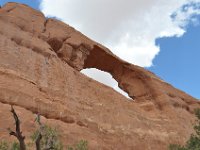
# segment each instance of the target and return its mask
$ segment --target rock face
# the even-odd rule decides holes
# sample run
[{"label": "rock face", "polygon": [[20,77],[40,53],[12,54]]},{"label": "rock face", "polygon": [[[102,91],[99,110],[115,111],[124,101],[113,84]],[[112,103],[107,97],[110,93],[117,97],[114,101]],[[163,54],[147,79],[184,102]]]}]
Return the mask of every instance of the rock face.
[{"label": "rock face", "polygon": [[[46,19],[42,13],[25,5],[14,3],[8,3],[0,9],[0,115],[0,139],[5,139],[12,140],[5,129],[8,127],[13,127],[13,119],[11,114],[9,113],[10,105],[14,105],[22,121],[22,129],[27,138],[35,128],[34,121],[34,113],[39,113],[43,116],[42,121],[56,127],[60,130],[64,144],[71,144],[83,139],[88,140],[90,149],[95,150],[166,150],[169,143],[184,143],[192,132],[192,124],[195,120],[193,110],[200,106],[198,101],[192,97],[168,84],[152,73],[140,67],[127,63],[111,53],[109,49],[91,40],[73,28],[60,21],[53,19]],[[111,88],[104,85],[80,73],[83,68],[95,68],[110,73],[114,79],[118,82],[120,88],[127,92],[134,101],[131,101]]]}]

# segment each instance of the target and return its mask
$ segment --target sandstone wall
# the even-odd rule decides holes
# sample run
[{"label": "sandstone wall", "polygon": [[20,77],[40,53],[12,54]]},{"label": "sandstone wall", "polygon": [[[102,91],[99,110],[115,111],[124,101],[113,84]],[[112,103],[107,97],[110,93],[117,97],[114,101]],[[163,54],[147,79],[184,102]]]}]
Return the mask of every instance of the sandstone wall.
[{"label": "sandstone wall", "polygon": [[[0,134],[0,139],[10,139],[5,129],[9,126],[13,126],[13,120],[11,114],[9,113],[10,105],[14,105],[21,118],[23,131],[27,137],[35,129],[34,121],[34,114],[39,112],[43,117],[43,121],[59,128],[62,134],[62,139],[65,144],[73,143],[81,139],[88,140],[90,149],[99,150],[119,150],[117,149],[131,150],[135,149],[140,150],[156,150],[166,149],[169,143],[183,143],[192,132],[192,124],[194,121],[193,109],[199,107],[199,102],[194,98],[164,82],[152,73],[140,67],[128,63],[120,59],[109,51],[110,50],[100,44],[93,41],[63,22],[53,19],[46,19],[42,13],[31,8],[25,5],[14,3],[8,3],[0,9],[0,115],[0,130],[4,134]],[[134,101],[131,101],[111,88],[89,78],[84,75],[79,71],[85,68],[96,68],[110,73],[118,83],[120,88],[127,92]]]}]

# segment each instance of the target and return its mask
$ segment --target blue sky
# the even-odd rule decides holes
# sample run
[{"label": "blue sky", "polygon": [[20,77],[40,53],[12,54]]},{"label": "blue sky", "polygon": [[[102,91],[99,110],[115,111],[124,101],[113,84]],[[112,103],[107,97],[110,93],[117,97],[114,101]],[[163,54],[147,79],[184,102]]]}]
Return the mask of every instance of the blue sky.
[{"label": "blue sky", "polygon": [[[106,29],[100,27],[105,24],[95,21],[96,25],[93,20],[97,18],[95,15],[95,9],[101,8],[100,4],[95,7],[96,4],[89,0],[88,1],[91,6],[90,8],[94,8],[92,16],[91,13],[86,11],[88,5],[81,4],[80,8],[76,4],[77,10],[69,9],[73,14],[66,12],[65,4],[70,6],[67,8],[74,8],[69,5],[75,5],[75,1],[70,3],[69,0],[60,0],[56,1],[46,0],[13,0],[13,2],[17,2],[24,3],[36,9],[42,9],[46,16],[55,16],[75,27],[82,32],[92,38],[102,43],[112,49],[118,49],[118,51],[112,51],[120,57],[132,63],[145,67],[155,73],[161,78],[167,82],[193,96],[200,99],[200,27],[199,22],[200,18],[198,13],[183,13],[200,9],[200,3],[188,3],[190,4],[180,3],[174,4],[174,1],[169,2],[167,10],[170,12],[175,11],[171,14],[171,18],[166,18],[163,16],[157,14],[163,9],[167,7],[161,7],[163,3],[157,4],[157,1],[151,0],[151,2],[146,0],[141,0],[141,3],[134,3],[128,0],[132,5],[137,5],[137,7],[133,8],[122,4],[120,0],[118,2],[121,9],[127,10],[127,12],[135,11],[133,13],[138,14],[138,16],[127,14],[125,10],[122,14],[112,15],[116,14],[114,9],[110,13],[105,7],[105,11],[112,16],[111,22],[102,20],[105,18],[105,14],[101,13],[102,14],[97,13],[98,20],[106,22]],[[144,10],[148,10],[146,14],[144,13],[142,17],[137,17],[141,14],[140,10]],[[81,16],[79,11],[82,7],[86,16]],[[86,24],[88,28],[84,27],[88,20],[92,20],[90,26]],[[0,6],[9,1],[5,0],[0,0]],[[116,24],[120,22],[120,26],[114,27],[112,23]],[[132,17],[135,20],[134,25],[131,21]],[[166,22],[167,19],[175,20],[174,22],[170,21]],[[111,35],[103,34],[110,31]],[[190,9],[192,5],[196,9]],[[170,5],[174,7],[173,11],[170,6]],[[116,43],[122,43],[121,45],[117,45]],[[179,6],[183,6],[178,10]],[[154,20],[154,15],[157,20]],[[101,6],[104,8],[105,4]],[[140,30],[143,32],[136,32]],[[121,51],[125,49],[128,51]],[[42,7],[39,7],[40,3]],[[127,20],[123,20],[125,17]],[[141,18],[145,18],[142,21]],[[107,39],[104,37],[110,37]],[[133,56],[136,59],[132,59]],[[116,3],[116,8],[118,7]]]},{"label": "blue sky", "polygon": [[159,54],[154,60],[153,62],[154,66],[150,67],[149,69],[155,73],[160,77],[171,84],[180,89],[199,99],[200,99],[200,26],[189,25],[188,27],[187,25],[188,30],[187,31],[183,36],[179,38],[175,37],[167,38],[161,38],[156,40],[156,44],[160,45],[161,50]]},{"label": "blue sky", "polygon": [[8,2],[16,2],[26,4],[32,7],[32,8],[39,9],[40,0],[10,0],[12,1],[6,0],[1,0],[0,3],[1,6]]}]

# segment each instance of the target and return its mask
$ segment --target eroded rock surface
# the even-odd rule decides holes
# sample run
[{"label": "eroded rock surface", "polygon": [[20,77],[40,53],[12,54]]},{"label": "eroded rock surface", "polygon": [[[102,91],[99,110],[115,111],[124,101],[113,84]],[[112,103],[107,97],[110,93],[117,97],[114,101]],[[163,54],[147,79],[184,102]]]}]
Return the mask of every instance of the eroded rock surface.
[{"label": "eroded rock surface", "polygon": [[[31,8],[25,5],[14,3],[8,3],[0,9],[0,115],[0,128],[3,134],[0,134],[0,139],[10,139],[5,129],[9,126],[13,126],[12,115],[9,113],[10,105],[14,105],[22,120],[22,126],[24,133],[27,137],[34,129],[34,113],[40,113],[43,117],[44,122],[58,127],[62,134],[62,139],[65,144],[71,144],[82,139],[88,140],[90,149],[99,150],[116,150],[120,149],[129,150],[162,150],[167,149],[168,143],[183,143],[189,136],[192,132],[192,124],[195,118],[192,110],[200,106],[198,101],[192,97],[168,84],[160,79],[152,73],[140,67],[128,63],[120,59],[109,51],[110,50],[100,44],[93,41],[63,22],[53,19],[46,19],[42,13]],[[95,68],[110,73],[118,83],[120,88],[127,92],[134,101],[131,101],[111,88],[91,79],[80,73],[83,68]]]}]

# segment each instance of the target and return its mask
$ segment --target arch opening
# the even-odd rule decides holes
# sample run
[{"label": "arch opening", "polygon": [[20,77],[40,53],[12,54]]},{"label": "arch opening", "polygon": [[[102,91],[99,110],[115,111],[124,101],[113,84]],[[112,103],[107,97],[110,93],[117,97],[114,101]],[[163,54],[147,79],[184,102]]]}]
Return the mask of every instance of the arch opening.
[{"label": "arch opening", "polygon": [[133,99],[129,97],[128,93],[127,93],[118,87],[118,83],[109,73],[99,70],[95,68],[88,68],[86,69],[81,70],[81,74],[82,73],[91,78],[112,88],[119,93],[123,95],[127,98],[131,100]]}]

